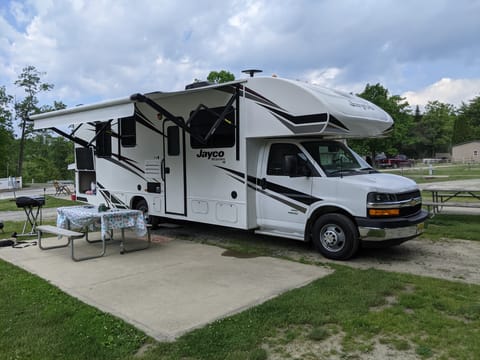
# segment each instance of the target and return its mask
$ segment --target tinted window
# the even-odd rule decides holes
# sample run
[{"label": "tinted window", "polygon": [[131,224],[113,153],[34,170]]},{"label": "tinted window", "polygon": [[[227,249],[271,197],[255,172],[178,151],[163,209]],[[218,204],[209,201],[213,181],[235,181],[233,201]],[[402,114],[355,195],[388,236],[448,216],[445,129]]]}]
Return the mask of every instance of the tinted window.
[{"label": "tinted window", "polygon": [[134,116],[128,117],[119,119],[120,125],[121,146],[125,147],[132,147],[136,146],[136,120]]},{"label": "tinted window", "polygon": [[94,170],[94,168],[93,153],[91,148],[76,148],[75,151],[76,162],[76,166],[78,170]]},{"label": "tinted window", "polygon": [[[233,107],[230,107],[223,121],[220,123],[215,131],[208,140],[205,145],[191,136],[190,139],[191,148],[212,148],[233,147],[235,144],[235,111]],[[224,107],[204,109],[197,112],[191,120],[190,125],[192,133],[204,138],[205,138],[218,119],[220,114],[224,111]]]},{"label": "tinted window", "polygon": [[180,134],[179,127],[175,126],[171,126],[167,128],[167,142],[168,146],[167,151],[168,155],[173,156],[178,156],[180,153]]},{"label": "tinted window", "polygon": [[107,123],[102,123],[96,124],[96,152],[98,157],[110,157],[112,153],[112,149],[111,140],[112,135],[111,126],[109,122]]},{"label": "tinted window", "polygon": [[284,159],[286,155],[293,155],[297,157],[297,162],[299,166],[297,168],[299,177],[305,172],[302,172],[302,167],[308,166],[308,161],[305,155],[297,146],[293,144],[283,143],[271,144],[270,151],[268,160],[267,171],[267,175],[280,176],[288,176],[288,173],[284,167],[285,163]]}]

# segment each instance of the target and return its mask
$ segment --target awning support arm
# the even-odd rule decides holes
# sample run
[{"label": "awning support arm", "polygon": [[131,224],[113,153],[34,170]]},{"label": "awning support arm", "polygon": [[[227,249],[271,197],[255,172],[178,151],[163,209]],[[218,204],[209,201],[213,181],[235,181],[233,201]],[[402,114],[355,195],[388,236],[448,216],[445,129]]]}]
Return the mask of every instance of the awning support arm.
[{"label": "awning support arm", "polygon": [[109,121],[102,125],[102,128],[98,131],[96,131],[96,133],[94,137],[92,138],[88,144],[89,147],[103,131],[110,125],[113,120],[114,119],[109,120]]},{"label": "awning support arm", "polygon": [[71,134],[66,133],[58,128],[52,127],[51,130],[63,137],[64,137],[73,142],[81,146],[85,147],[89,147],[89,146],[88,142],[84,140],[74,136]]},{"label": "awning support arm", "polygon": [[224,109],[205,137],[205,142],[209,141],[208,140],[214,133],[220,124],[224,121],[225,117],[229,110],[232,105],[236,99],[236,94],[233,94],[233,95],[228,102],[224,108]]},{"label": "awning support arm", "polygon": [[189,133],[193,137],[198,141],[204,144],[206,143],[205,139],[198,135],[191,132],[191,129],[185,123],[181,117],[177,117],[172,114],[167,110],[152,100],[141,94],[138,93],[131,96],[130,98],[132,101],[136,101],[145,103],[164,116],[175,124]]},{"label": "awning support arm", "polygon": [[[238,110],[239,89],[238,85],[234,87],[233,94],[224,107],[224,109],[220,115],[201,103],[194,112],[190,116],[186,123],[183,118],[174,115],[157,103],[144,95],[139,93],[135,94],[130,97],[131,100],[145,103],[161,114],[181,128],[188,132],[194,138],[202,144],[206,144],[209,139],[215,132],[220,124],[224,121],[226,116],[234,102],[237,101],[237,114]],[[190,122],[202,108],[218,116],[215,122],[210,129],[207,134],[203,137],[191,131]],[[238,127],[238,124],[233,124],[234,127]]]}]

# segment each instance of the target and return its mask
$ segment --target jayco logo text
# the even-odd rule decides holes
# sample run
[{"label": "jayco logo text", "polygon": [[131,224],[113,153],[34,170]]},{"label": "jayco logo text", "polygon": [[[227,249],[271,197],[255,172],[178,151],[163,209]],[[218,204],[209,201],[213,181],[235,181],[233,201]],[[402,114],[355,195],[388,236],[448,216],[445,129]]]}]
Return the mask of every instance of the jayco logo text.
[{"label": "jayco logo text", "polygon": [[200,150],[200,151],[197,155],[197,157],[201,158],[214,159],[223,158],[224,156],[224,151],[208,151]]}]

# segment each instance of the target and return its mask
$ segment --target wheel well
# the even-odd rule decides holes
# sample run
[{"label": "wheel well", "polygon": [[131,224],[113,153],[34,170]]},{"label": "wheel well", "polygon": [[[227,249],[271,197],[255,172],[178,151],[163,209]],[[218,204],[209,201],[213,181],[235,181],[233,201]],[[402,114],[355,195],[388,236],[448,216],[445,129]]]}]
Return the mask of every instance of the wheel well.
[{"label": "wheel well", "polygon": [[[135,209],[137,203],[142,200],[146,200],[143,197],[139,196],[135,196],[131,199],[131,203],[130,207],[131,209]],[[147,203],[148,205],[148,202]]]},{"label": "wheel well", "polygon": [[313,226],[318,218],[323,215],[326,214],[336,213],[345,215],[352,221],[358,229],[356,222],[352,215],[343,209],[333,206],[323,206],[325,207],[320,207],[315,210],[311,215],[307,222],[304,235],[304,240],[309,243],[312,239],[312,230]]}]

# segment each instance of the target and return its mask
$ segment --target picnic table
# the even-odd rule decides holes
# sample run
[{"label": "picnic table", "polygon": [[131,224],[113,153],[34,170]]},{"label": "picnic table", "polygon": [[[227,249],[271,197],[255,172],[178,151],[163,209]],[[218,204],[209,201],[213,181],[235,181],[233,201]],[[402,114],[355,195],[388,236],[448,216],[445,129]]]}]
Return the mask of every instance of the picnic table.
[{"label": "picnic table", "polygon": [[476,209],[480,209],[480,180],[478,181],[464,181],[440,182],[421,186],[422,190],[422,193],[430,193],[430,201],[424,195],[423,205],[427,206],[430,213],[430,207],[433,214],[440,212],[445,207],[471,208]]},{"label": "picnic table", "polygon": [[[120,252],[123,253],[145,249],[149,247],[150,243],[150,233],[142,212],[138,210],[122,209],[112,209],[105,211],[99,211],[99,208],[91,205],[80,206],[60,207],[57,210],[57,226],[44,226],[40,228],[40,232],[45,232],[61,236],[66,236],[68,240],[67,244],[50,246],[41,246],[44,250],[67,246],[71,245],[72,259],[78,261],[96,258],[104,256],[106,252],[106,241],[113,239],[113,230],[121,230],[120,247]],[[83,236],[88,243],[94,243],[101,242],[102,246],[100,252],[92,256],[77,257],[74,253],[74,240],[82,238]],[[147,235],[147,241],[145,246],[139,247],[132,249],[126,249],[125,244],[125,229],[132,229],[137,237],[141,237]],[[101,235],[100,240],[88,240],[88,232],[99,230]],[[39,233],[39,244],[41,245],[41,233]]]}]

